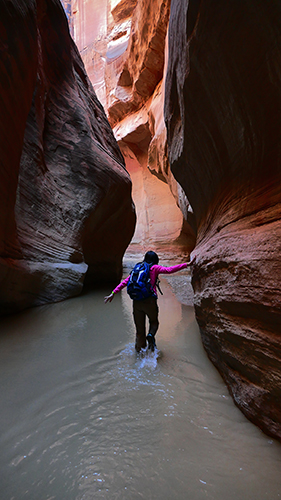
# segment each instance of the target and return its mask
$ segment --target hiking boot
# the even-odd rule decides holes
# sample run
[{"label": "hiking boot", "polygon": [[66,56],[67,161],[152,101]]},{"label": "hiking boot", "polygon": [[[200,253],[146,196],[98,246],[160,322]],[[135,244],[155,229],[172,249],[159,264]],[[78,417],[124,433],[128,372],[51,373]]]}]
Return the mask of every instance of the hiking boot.
[{"label": "hiking boot", "polygon": [[148,342],[148,349],[152,350],[153,352],[156,347],[156,345],[154,336],[150,333],[149,333],[146,338]]}]

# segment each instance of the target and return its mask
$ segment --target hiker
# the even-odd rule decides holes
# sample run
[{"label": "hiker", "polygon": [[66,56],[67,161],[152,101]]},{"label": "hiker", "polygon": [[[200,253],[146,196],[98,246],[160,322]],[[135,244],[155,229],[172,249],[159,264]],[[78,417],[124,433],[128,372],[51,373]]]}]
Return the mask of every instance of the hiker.
[{"label": "hiker", "polygon": [[[133,300],[133,316],[136,328],[136,337],[135,348],[137,352],[145,348],[148,341],[148,346],[153,352],[156,346],[155,341],[155,336],[159,326],[158,315],[157,292],[158,274],[171,274],[186,268],[191,264],[191,262],[179,264],[174,266],[166,267],[158,265],[159,259],[158,255],[153,251],[148,251],[144,257],[144,262],[136,264],[130,275],[122,281],[109,295],[104,298],[105,303],[112,301],[115,294],[122,290],[126,286],[129,294]],[[149,332],[146,337],[146,315],[149,320]]]}]

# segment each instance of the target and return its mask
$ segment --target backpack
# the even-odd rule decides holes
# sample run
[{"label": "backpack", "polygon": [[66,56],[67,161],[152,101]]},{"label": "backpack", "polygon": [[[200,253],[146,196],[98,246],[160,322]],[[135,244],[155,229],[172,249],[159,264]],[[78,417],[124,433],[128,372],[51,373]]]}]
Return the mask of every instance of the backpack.
[{"label": "backpack", "polygon": [[148,263],[144,261],[143,262],[136,264],[131,273],[127,286],[127,291],[132,300],[142,300],[152,296],[156,296],[151,285],[150,278],[150,269],[152,265]]}]

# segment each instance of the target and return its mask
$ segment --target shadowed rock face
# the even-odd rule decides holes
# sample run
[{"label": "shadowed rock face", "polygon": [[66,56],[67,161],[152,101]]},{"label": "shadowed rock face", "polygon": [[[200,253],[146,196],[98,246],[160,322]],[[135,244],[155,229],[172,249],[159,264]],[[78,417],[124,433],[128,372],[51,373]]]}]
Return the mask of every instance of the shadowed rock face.
[{"label": "shadowed rock face", "polygon": [[66,18],[59,0],[42,0],[21,2],[1,2],[1,97],[0,106],[1,140],[0,259],[0,313],[4,314],[30,306],[63,299],[81,292],[85,275],[88,283],[120,278],[122,257],[134,231],[135,215],[131,197],[131,182],[124,166],[124,161],[102,108],[88,79],[78,52],[69,35]]},{"label": "shadowed rock face", "polygon": [[169,39],[169,64],[166,85],[166,102],[165,115],[168,132],[169,158],[172,172],[183,187],[195,215],[198,232],[196,263],[193,268],[193,282],[196,314],[205,347],[210,357],[224,378],[236,403],[247,417],[272,436],[281,439],[281,295],[280,291],[281,211],[280,195],[281,99],[280,71],[281,57],[281,5],[277,0],[266,4],[260,0],[198,1],[172,0]]}]

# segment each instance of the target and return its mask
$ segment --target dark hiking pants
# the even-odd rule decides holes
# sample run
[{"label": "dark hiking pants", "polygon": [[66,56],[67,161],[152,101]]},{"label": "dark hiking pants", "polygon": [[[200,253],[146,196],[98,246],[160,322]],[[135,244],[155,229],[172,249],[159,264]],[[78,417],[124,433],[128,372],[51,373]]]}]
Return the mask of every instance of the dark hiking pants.
[{"label": "dark hiking pants", "polygon": [[153,296],[143,300],[133,301],[133,315],[136,328],[136,340],[135,349],[139,352],[141,348],[146,348],[146,315],[149,320],[149,333],[151,333],[154,337],[159,327],[158,314],[158,308],[157,299]]}]

